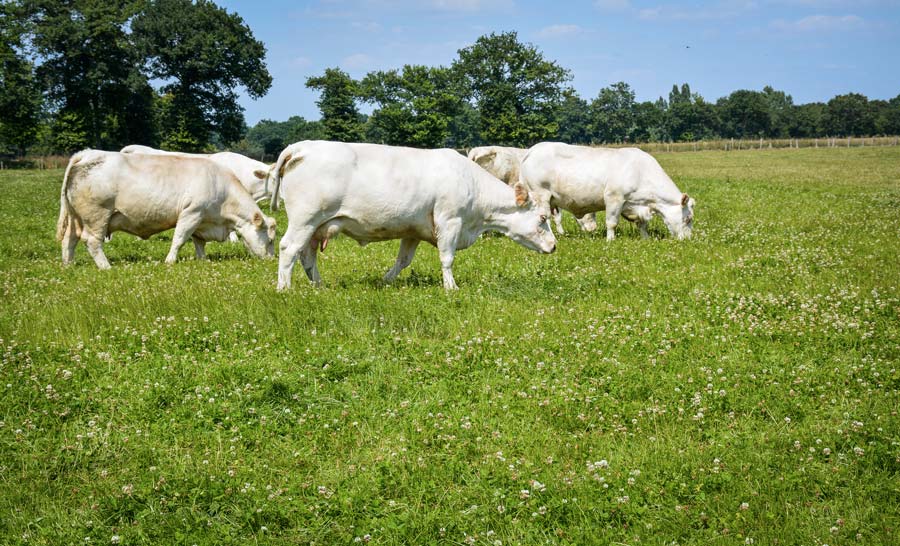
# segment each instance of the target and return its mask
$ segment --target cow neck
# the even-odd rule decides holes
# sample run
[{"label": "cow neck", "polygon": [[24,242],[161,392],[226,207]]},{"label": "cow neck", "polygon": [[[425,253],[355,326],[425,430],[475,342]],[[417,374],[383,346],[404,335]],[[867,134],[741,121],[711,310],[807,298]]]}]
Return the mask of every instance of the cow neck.
[{"label": "cow neck", "polygon": [[513,188],[498,180],[489,180],[478,185],[476,199],[476,206],[481,213],[483,220],[482,231],[498,231],[504,234],[508,232],[508,218],[520,210],[515,201],[515,193]]},{"label": "cow neck", "polygon": [[229,197],[225,202],[223,206],[222,214],[225,219],[233,223],[238,228],[249,222],[258,208],[256,204],[246,191],[241,187],[238,192],[238,188],[231,188],[236,191],[231,191]]}]

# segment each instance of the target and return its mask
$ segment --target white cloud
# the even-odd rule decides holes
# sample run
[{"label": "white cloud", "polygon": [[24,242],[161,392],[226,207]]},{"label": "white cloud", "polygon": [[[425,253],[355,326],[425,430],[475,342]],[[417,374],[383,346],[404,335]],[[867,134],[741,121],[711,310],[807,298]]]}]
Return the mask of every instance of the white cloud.
[{"label": "white cloud", "polygon": [[623,11],[631,7],[630,0],[595,0],[594,6],[602,10],[611,11]]},{"label": "white cloud", "polygon": [[719,2],[703,7],[692,8],[678,7],[671,5],[640,9],[637,16],[644,20],[651,20],[660,19],[682,21],[717,20],[736,18],[749,12],[755,10],[759,7],[757,0],[720,0]]},{"label": "white cloud", "polygon": [[349,70],[362,69],[371,65],[373,60],[369,55],[362,53],[357,53],[346,57],[341,60],[340,65],[342,67]]},{"label": "white cloud", "polygon": [[436,9],[448,11],[478,11],[502,8],[509,8],[514,5],[512,0],[431,0],[427,3]]},{"label": "white cloud", "polygon": [[539,31],[538,34],[541,38],[551,38],[574,35],[582,32],[583,30],[580,26],[572,24],[556,24],[544,28]]},{"label": "white cloud", "polygon": [[312,64],[312,60],[310,58],[303,56],[299,56],[291,59],[289,63],[291,67],[296,68],[304,68],[308,67]]},{"label": "white cloud", "polygon": [[382,29],[382,25],[374,21],[358,21],[351,23],[351,28],[353,28],[370,32],[377,32]]},{"label": "white cloud", "polygon": [[776,30],[786,32],[818,32],[849,31],[861,29],[865,27],[865,22],[863,18],[855,15],[834,16],[818,14],[820,15],[811,15],[795,21],[787,21],[780,19],[771,22],[770,27]]}]

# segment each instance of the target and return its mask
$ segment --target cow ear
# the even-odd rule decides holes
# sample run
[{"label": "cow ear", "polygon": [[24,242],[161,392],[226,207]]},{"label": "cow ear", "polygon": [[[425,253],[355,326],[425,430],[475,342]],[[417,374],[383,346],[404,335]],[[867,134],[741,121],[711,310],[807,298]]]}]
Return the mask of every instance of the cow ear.
[{"label": "cow ear", "polygon": [[254,213],[252,220],[253,224],[258,228],[262,227],[264,224],[264,218],[260,211],[258,211]]},{"label": "cow ear", "polygon": [[258,169],[253,171],[253,175],[257,178],[260,179],[264,179],[268,176],[268,171]]},{"label": "cow ear", "polygon": [[681,204],[682,206],[686,206],[687,205],[690,198],[689,198],[688,194],[684,193],[683,193],[681,197]]},{"label": "cow ear", "polygon": [[514,187],[516,202],[517,206],[522,207],[528,203],[529,199],[528,191],[525,188],[521,183],[515,183]]}]

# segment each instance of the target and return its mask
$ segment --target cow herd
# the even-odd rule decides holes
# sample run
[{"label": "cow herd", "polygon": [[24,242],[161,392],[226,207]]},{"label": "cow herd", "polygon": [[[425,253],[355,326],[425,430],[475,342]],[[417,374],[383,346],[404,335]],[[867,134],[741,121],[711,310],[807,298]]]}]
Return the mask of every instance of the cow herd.
[{"label": "cow herd", "polygon": [[250,253],[260,257],[274,256],[276,220],[265,215],[256,203],[270,196],[273,211],[284,201],[289,224],[279,244],[278,289],[290,288],[293,267],[298,257],[309,280],[318,285],[317,252],[325,250],[329,240],[342,233],[362,244],[400,238],[399,255],[384,279],[390,283],[411,262],[419,243],[424,240],[438,248],[445,289],[457,288],[451,269],[456,251],[470,247],[485,231],[498,231],[525,247],[545,254],[556,251],[556,239],[547,219],[553,215],[558,233],[562,233],[560,210],[573,212],[584,230],[596,229],[595,211],[606,210],[607,239],[612,240],[620,217],[636,223],[645,238],[650,217],[660,215],[673,237],[688,238],[692,232],[694,200],[680,192],[653,157],[635,148],[617,149],[592,148],[542,142],[527,150],[495,146],[474,148],[467,157],[449,149],[427,150],[371,144],[305,141],[289,145],[271,166],[234,153],[194,154],[166,152],[134,144],[116,152],[85,150],[71,157],[63,179],[57,235],[65,265],[71,262],[76,244],[82,239],[99,269],[111,267],[103,252],[103,242],[117,230],[144,237],[175,228],[166,262],[175,263],[180,246],[192,239],[197,258],[205,258],[205,243],[239,236]]}]

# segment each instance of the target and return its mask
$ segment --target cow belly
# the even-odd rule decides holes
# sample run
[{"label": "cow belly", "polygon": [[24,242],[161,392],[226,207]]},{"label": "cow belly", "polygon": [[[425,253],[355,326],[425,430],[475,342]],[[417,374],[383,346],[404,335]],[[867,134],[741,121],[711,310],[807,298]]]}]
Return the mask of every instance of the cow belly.
[{"label": "cow belly", "polygon": [[373,242],[410,238],[435,243],[433,231],[430,225],[411,225],[407,223],[391,222],[379,222],[359,220],[344,217],[331,220],[321,225],[315,232],[315,238],[322,240],[331,239],[342,233],[363,245]]},{"label": "cow belly", "polygon": [[178,218],[137,218],[117,211],[111,216],[107,232],[112,233],[118,231],[123,231],[137,236],[146,239],[153,235],[174,227]]}]

